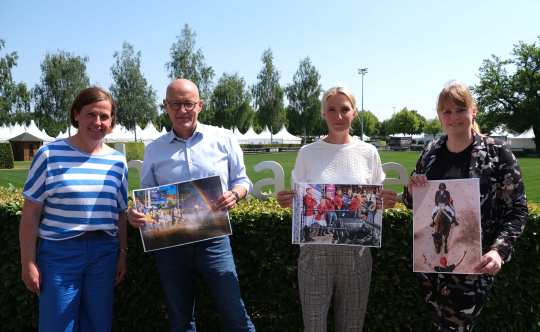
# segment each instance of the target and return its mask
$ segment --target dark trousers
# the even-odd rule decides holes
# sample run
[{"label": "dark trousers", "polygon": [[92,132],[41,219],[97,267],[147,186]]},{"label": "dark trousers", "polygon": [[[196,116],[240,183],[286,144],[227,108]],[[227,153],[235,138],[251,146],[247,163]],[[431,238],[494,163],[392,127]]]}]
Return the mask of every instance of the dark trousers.
[{"label": "dark trousers", "polygon": [[426,302],[432,311],[433,317],[433,331],[472,331],[477,320],[492,288],[494,278],[492,276],[482,275],[440,274],[430,274],[416,273],[425,295]]},{"label": "dark trousers", "polygon": [[224,324],[224,331],[256,331],[252,323],[241,298],[238,279],[228,236],[166,249],[155,252],[156,261],[160,275],[161,283],[165,293],[171,331],[196,331],[194,315],[194,301],[197,275],[201,275],[215,303]]}]

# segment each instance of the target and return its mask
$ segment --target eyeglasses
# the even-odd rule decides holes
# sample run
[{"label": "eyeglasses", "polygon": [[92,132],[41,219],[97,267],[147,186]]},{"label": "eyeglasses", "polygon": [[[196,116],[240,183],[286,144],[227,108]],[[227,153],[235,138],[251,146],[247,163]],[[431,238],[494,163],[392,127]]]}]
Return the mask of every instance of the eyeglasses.
[{"label": "eyeglasses", "polygon": [[183,106],[186,111],[193,111],[198,103],[199,102],[193,102],[189,101],[185,102],[179,101],[170,101],[166,100],[164,101],[172,110],[176,111],[180,110],[182,106]]}]

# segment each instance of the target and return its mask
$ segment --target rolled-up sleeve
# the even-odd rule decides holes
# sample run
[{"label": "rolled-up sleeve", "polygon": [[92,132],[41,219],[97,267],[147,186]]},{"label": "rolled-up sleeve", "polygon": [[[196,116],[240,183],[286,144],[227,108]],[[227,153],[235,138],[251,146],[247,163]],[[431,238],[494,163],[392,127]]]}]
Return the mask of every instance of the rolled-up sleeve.
[{"label": "rolled-up sleeve", "polygon": [[41,148],[35,156],[32,161],[31,166],[29,170],[27,179],[24,186],[23,192],[23,196],[33,202],[39,204],[43,204],[47,196],[46,185],[47,170],[48,160],[48,153],[46,153],[45,149]]},{"label": "rolled-up sleeve", "polygon": [[243,152],[239,144],[235,138],[229,135],[230,152],[228,158],[228,172],[229,176],[228,181],[228,190],[232,189],[234,186],[239,185],[245,188],[249,192],[251,191],[253,186],[250,180],[247,175],[245,164],[244,165]]}]

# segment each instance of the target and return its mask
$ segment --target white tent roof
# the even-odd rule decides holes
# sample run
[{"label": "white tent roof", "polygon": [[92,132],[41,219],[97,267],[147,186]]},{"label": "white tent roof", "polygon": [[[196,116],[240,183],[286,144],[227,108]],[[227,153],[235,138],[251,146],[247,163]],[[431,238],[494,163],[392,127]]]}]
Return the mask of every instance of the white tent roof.
[{"label": "white tent roof", "polygon": [[412,139],[412,134],[398,133],[396,134],[392,134],[388,136],[392,137],[411,137]]},{"label": "white tent roof", "polygon": [[70,126],[70,130],[69,132],[67,128],[65,131],[66,132],[61,132],[58,136],[57,134],[57,139],[64,138],[68,138],[70,133],[72,136],[77,133],[78,129],[72,126]]},{"label": "white tent roof", "polygon": [[275,140],[282,143],[283,144],[301,144],[302,139],[293,135],[287,131],[286,127],[283,125],[279,132],[274,135],[273,138]]},{"label": "white tent roof", "polygon": [[119,124],[117,124],[114,128],[112,132],[106,136],[105,137],[105,141],[109,143],[118,142],[129,142],[134,141],[134,133],[130,131],[129,131],[123,126]]},{"label": "white tent roof", "polygon": [[241,142],[239,143],[248,144],[260,144],[260,139],[258,134],[253,130],[252,126],[250,126],[248,130],[244,134]]},{"label": "white tent roof", "polygon": [[258,138],[262,140],[264,140],[270,142],[271,138],[272,138],[272,134],[266,125],[264,129],[260,134],[259,132]]},{"label": "white tent roof", "polygon": [[0,128],[0,141],[8,141],[9,139],[17,136],[24,132],[24,130],[21,125],[17,124],[13,126],[8,126],[2,125]]},{"label": "white tent roof", "polygon": [[54,138],[50,136],[44,131],[40,130],[35,123],[33,119],[30,124],[26,129],[25,127],[27,133],[31,134],[36,137],[41,139],[45,142],[50,142],[54,141]]},{"label": "white tent roof", "polygon": [[162,135],[155,127],[152,122],[148,122],[148,123],[145,128],[140,131],[137,132],[137,139],[139,139],[145,142],[148,141],[152,141],[156,139]]},{"label": "white tent roof", "polygon": [[33,120],[32,120],[29,126],[25,126],[20,124],[16,124],[8,127],[4,125],[0,128],[0,141],[7,141],[24,133],[28,133],[44,142],[50,142],[54,140],[54,138],[50,136],[43,131],[39,129]]},{"label": "white tent roof", "polygon": [[[370,137],[364,134],[363,135],[363,141],[369,141],[370,139]],[[354,135],[353,136],[359,140],[360,140],[360,136]],[[322,136],[325,137],[327,136]]]},{"label": "white tent roof", "polygon": [[517,136],[515,135],[505,127],[507,126],[501,125],[499,126],[498,126],[491,131],[490,136],[505,137],[512,138]]},{"label": "white tent roof", "polygon": [[535,137],[534,132],[532,127],[522,133],[514,137],[517,138],[533,138]]},{"label": "white tent roof", "polygon": [[244,133],[243,135],[237,127],[233,127],[232,131],[234,135],[238,141],[239,143],[244,137]]}]

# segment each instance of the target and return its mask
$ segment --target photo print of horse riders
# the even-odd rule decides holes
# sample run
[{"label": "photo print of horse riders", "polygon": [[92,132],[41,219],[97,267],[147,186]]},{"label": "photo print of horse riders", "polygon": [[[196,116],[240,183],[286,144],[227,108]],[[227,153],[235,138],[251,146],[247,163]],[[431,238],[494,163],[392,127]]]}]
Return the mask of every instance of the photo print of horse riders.
[{"label": "photo print of horse riders", "polygon": [[446,273],[475,274],[474,267],[479,264],[481,257],[481,238],[479,181],[476,177],[469,179],[445,180],[428,181],[428,185],[424,187],[417,187],[413,192],[413,271],[428,273]]},{"label": "photo print of horse riders", "polygon": [[380,247],[381,243],[383,207],[381,192],[383,187],[379,185],[312,184],[294,183],[295,195],[293,204],[292,244],[323,244]]},{"label": "photo print of horse riders", "polygon": [[145,214],[146,222],[143,226],[139,228],[143,246],[145,252],[163,249],[230,235],[232,231],[228,212],[215,208],[216,202],[223,193],[219,176],[212,176],[193,180],[137,190],[133,190],[133,202],[137,211]]}]

